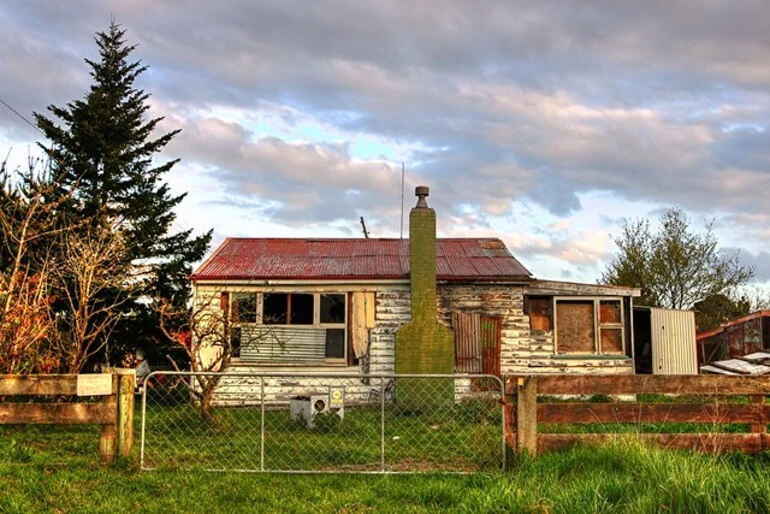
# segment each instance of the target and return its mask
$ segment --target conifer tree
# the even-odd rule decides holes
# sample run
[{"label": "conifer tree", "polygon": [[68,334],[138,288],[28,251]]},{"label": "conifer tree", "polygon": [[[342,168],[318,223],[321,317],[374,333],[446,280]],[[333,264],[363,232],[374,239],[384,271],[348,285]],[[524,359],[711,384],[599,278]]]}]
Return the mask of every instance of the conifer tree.
[{"label": "conifer tree", "polygon": [[[130,286],[133,299],[148,298],[157,302],[164,300],[183,310],[189,293],[187,281],[193,263],[203,257],[211,238],[211,232],[195,237],[191,230],[173,233],[174,209],[186,195],[173,196],[164,178],[179,159],[158,164],[153,160],[180,130],[175,130],[156,137],[156,130],[163,118],[147,118],[149,95],[135,85],[136,80],[148,67],[130,58],[137,45],[127,45],[124,30],[113,19],[107,31],[97,33],[95,40],[101,57],[97,60],[84,59],[91,69],[92,84],[83,99],[75,100],[62,107],[52,105],[47,108],[53,119],[35,112],[36,123],[50,141],[50,145],[41,145],[48,156],[62,194],[69,199],[61,214],[106,227],[118,226],[126,239],[125,259],[142,271],[143,280]],[[125,343],[148,347],[154,339],[159,341],[159,322],[151,306],[144,301],[127,303],[125,321],[117,330],[133,340]]]}]

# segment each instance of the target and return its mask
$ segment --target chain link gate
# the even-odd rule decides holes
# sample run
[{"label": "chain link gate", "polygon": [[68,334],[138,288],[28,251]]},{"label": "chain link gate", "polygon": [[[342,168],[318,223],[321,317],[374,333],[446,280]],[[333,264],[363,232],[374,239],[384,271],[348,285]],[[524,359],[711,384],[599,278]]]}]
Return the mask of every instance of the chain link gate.
[{"label": "chain link gate", "polygon": [[492,375],[378,375],[343,374],[154,372],[149,374],[142,389],[140,457],[142,470],[165,468],[306,473],[341,472],[370,473],[461,472],[501,470],[506,466],[504,428],[504,389],[501,379]]}]

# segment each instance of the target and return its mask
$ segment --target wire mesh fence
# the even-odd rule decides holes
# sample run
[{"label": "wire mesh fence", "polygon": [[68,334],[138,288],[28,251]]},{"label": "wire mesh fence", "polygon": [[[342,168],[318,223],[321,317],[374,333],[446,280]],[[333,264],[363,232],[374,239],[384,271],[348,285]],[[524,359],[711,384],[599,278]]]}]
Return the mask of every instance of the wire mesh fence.
[{"label": "wire mesh fence", "polygon": [[150,373],[143,389],[140,453],[142,469],[173,468],[195,468],[215,470],[290,472],[355,472],[362,473],[491,471],[505,468],[503,384],[496,376],[431,375],[283,374],[259,374],[167,373]]}]

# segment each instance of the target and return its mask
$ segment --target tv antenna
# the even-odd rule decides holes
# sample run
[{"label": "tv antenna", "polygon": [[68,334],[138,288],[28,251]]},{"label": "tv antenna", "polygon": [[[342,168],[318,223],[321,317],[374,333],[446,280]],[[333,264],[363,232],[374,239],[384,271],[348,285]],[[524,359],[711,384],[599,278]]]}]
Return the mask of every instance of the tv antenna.
[{"label": "tv antenna", "polygon": [[403,239],[404,217],[404,191],[405,171],[405,167],[402,161],[401,178],[401,203],[400,226],[400,239]]}]

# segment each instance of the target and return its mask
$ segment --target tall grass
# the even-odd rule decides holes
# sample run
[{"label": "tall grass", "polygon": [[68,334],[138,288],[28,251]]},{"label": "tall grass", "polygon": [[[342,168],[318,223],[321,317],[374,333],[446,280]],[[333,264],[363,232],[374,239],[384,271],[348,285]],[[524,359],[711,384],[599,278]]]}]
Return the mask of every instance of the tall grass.
[{"label": "tall grass", "polygon": [[770,455],[746,456],[739,454],[713,456],[648,448],[635,441],[616,441],[600,447],[579,447],[515,461],[507,474],[388,476],[354,475],[292,475],[221,473],[169,470],[141,473],[134,462],[124,460],[109,468],[99,463],[96,451],[99,430],[91,427],[54,428],[48,427],[0,427],[0,512],[275,512],[391,512],[542,513],[647,512],[711,513],[770,512]]}]

